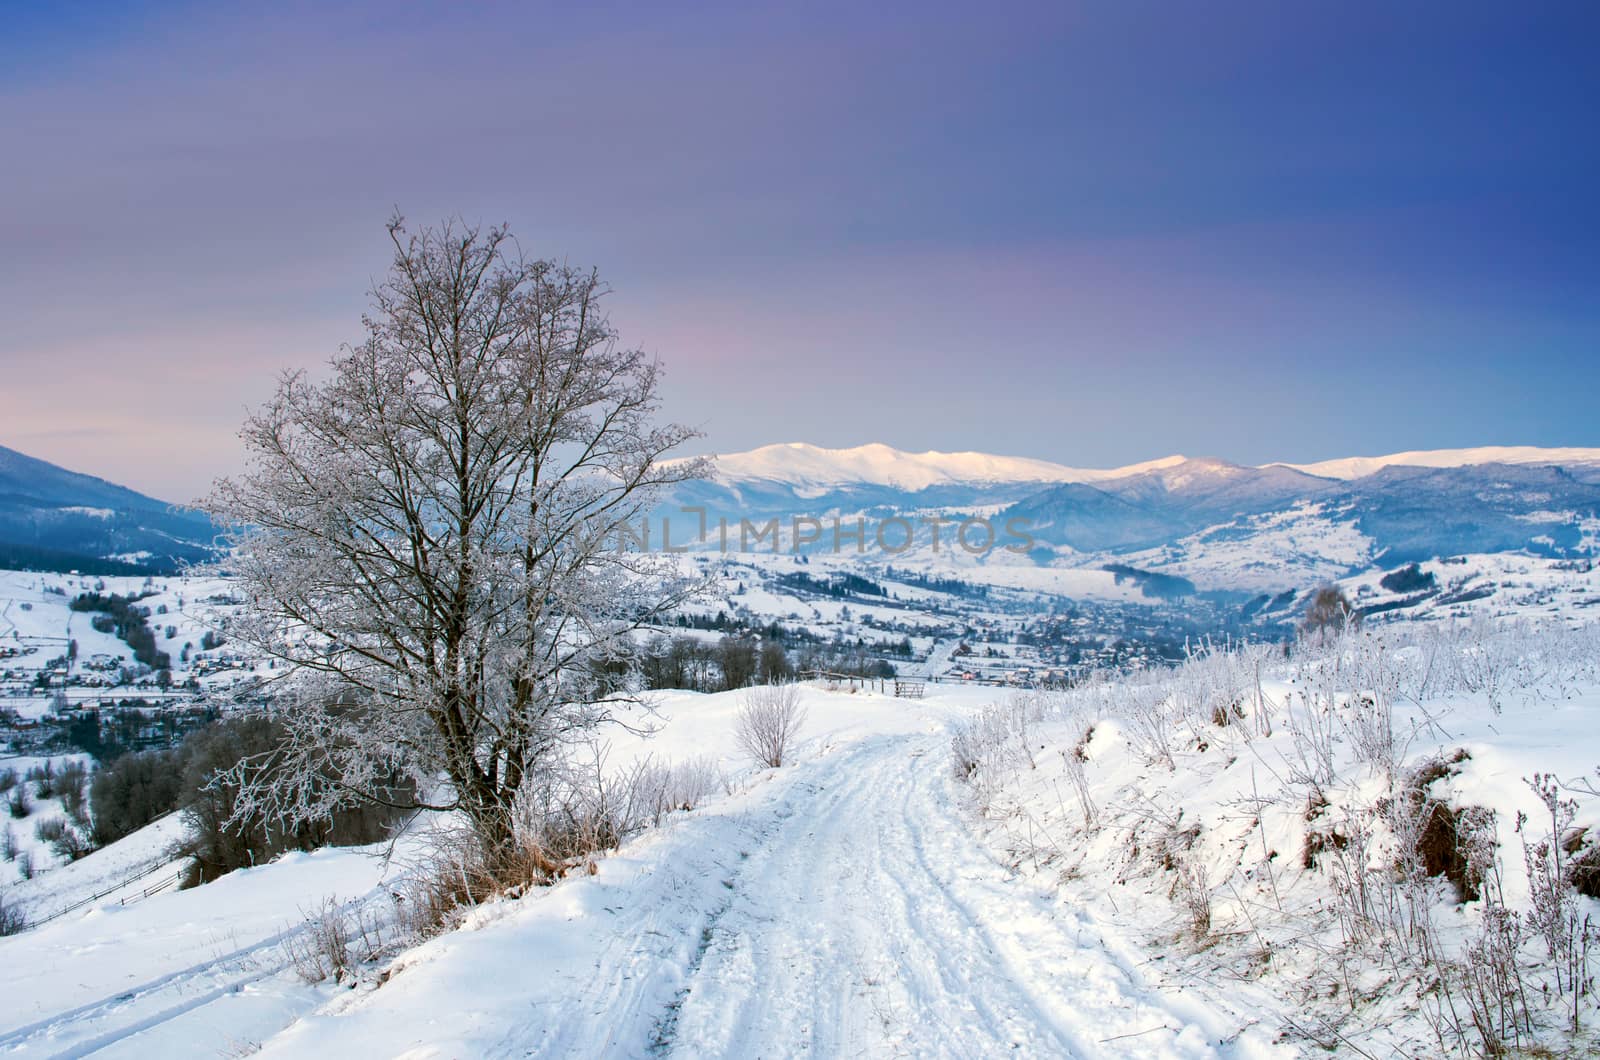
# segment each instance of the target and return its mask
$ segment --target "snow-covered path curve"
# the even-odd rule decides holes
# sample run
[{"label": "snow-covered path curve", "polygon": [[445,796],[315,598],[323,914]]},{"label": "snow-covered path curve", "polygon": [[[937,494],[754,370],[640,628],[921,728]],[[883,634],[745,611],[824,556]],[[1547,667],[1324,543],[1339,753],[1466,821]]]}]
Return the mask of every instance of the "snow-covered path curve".
[{"label": "snow-covered path curve", "polygon": [[732,902],[710,927],[704,954],[661,1038],[668,1054],[746,1056],[809,1052],[824,1055],[992,1056],[1019,1050],[1025,1055],[1208,1055],[1207,1035],[1138,982],[1083,926],[1035,902],[973,843],[971,828],[952,803],[943,740],[877,737],[831,759],[792,789],[768,841],[752,854],[736,876]]},{"label": "snow-covered path curve", "polygon": [[266,1044],[264,1055],[515,1056],[1160,1056],[1260,1055],[1271,1050],[1232,1040],[1238,1025],[1208,1011],[1197,997],[1154,989],[1090,920],[1014,878],[980,843],[948,764],[948,741],[940,726],[923,723],[910,733],[885,733],[838,745],[771,776],[732,808],[695,813],[602,864],[598,877],[577,879],[429,944],[405,960],[384,987],[301,1021]]}]

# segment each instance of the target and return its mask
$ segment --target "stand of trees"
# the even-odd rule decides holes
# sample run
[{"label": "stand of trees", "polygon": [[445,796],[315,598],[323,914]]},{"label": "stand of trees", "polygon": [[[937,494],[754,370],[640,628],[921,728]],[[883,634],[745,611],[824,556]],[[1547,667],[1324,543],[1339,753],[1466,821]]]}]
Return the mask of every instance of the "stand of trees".
[{"label": "stand of trees", "polygon": [[[224,719],[194,733],[177,749],[126,753],[97,771],[89,787],[90,838],[95,847],[111,843],[176,810],[186,814],[187,833],[183,851],[195,858],[196,882],[208,881],[237,868],[263,863],[290,849],[309,850],[328,845],[355,845],[382,840],[404,814],[399,810],[369,802],[335,811],[325,818],[303,820],[287,826],[261,813],[239,813],[238,785],[227,781],[227,775],[241,767],[265,773],[282,766],[276,751],[284,737],[281,725],[262,716]],[[397,795],[409,794],[397,777]]]},{"label": "stand of trees", "polygon": [[653,638],[641,652],[638,666],[642,685],[648,689],[682,689],[706,692],[724,691],[756,684],[767,684],[789,679],[795,672],[784,646],[775,640],[732,635],[709,641],[683,635],[670,638],[663,635]]},{"label": "stand of trees", "polygon": [[71,610],[82,613],[97,613],[90,623],[100,632],[111,633],[128,644],[138,662],[157,670],[169,670],[171,666],[169,654],[157,649],[155,633],[148,623],[150,609],[136,605],[141,598],[90,592],[81,594],[70,603]]},{"label": "stand of trees", "polygon": [[878,583],[862,576],[849,573],[835,573],[821,579],[804,572],[786,573],[777,579],[779,584],[786,587],[838,599],[857,597],[889,597],[887,591]]},{"label": "stand of trees", "polygon": [[[638,662],[639,679],[646,689],[680,689],[704,692],[717,692],[784,681],[806,672],[819,671],[862,677],[894,677],[896,668],[859,642],[804,643],[790,650],[777,638],[727,634],[714,642],[683,635],[672,637],[657,635],[640,652]],[[909,639],[881,650],[910,655]]]},{"label": "stand of trees", "polygon": [[1346,627],[1359,625],[1360,617],[1343,591],[1336,586],[1324,585],[1313,594],[1302,623],[1302,631],[1309,636],[1323,637],[1343,631]]},{"label": "stand of trees", "polygon": [[1433,572],[1423,572],[1416,562],[1388,573],[1380,579],[1380,585],[1386,590],[1396,593],[1412,593],[1421,592],[1437,588],[1437,580]]}]

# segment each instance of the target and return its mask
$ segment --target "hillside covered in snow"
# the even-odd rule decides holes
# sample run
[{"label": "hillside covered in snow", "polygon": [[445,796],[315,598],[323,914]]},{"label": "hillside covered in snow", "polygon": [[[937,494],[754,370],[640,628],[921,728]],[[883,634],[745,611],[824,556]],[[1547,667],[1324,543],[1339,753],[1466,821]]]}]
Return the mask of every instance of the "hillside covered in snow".
[{"label": "hillside covered in snow", "polygon": [[647,773],[676,785],[668,803],[628,811],[621,849],[545,887],[495,898],[425,929],[409,910],[432,871],[425,821],[391,845],[291,855],[190,891],[103,890],[109,866],[160,863],[164,839],[157,829],[57,871],[58,888],[105,893],[64,917],[0,942],[8,1004],[0,1044],[15,1055],[141,1056],[168,1049],[242,1051],[264,1055],[764,1055],[771,1052],[1202,1057],[1493,1055],[1503,1045],[1580,1056],[1596,1045],[1593,976],[1600,752],[1589,737],[1600,717],[1600,643],[1594,627],[1483,623],[1403,627],[1302,645],[1292,658],[1265,646],[1197,652],[1187,664],[1046,693],[932,686],[921,700],[819,682],[800,687],[804,716],[791,762],[776,770],[752,763],[735,738],[745,693],[663,695],[640,732],[611,731],[600,763],[620,793]]},{"label": "hillside covered in snow", "polygon": [[86,574],[174,573],[183,564],[211,558],[217,531],[207,516],[179,508],[93,476],[72,472],[0,445],[0,567],[58,571],[78,570]]}]

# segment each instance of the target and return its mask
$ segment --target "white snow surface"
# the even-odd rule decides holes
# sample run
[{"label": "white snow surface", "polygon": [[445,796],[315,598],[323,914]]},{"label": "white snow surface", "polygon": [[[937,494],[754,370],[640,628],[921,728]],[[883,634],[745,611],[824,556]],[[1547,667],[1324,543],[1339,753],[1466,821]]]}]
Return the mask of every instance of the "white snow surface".
[{"label": "white snow surface", "polygon": [[800,442],[765,446],[745,452],[713,457],[714,478],[725,482],[770,481],[808,487],[871,484],[918,490],[952,483],[1059,483],[1109,480],[1183,463],[1185,457],[1175,456],[1115,469],[1101,470],[1074,468],[1036,459],[971,452],[907,452],[879,443],[835,450]]},{"label": "white snow surface", "polygon": [[1407,451],[1382,456],[1341,458],[1305,464],[1276,463],[1263,466],[1282,466],[1317,476],[1346,480],[1363,478],[1387,467],[1395,465],[1436,468],[1451,468],[1496,463],[1545,465],[1600,464],[1600,448],[1512,446],[1488,446],[1471,448]]},{"label": "white snow surface", "polygon": [[522,899],[480,907],[462,927],[398,955],[381,985],[308,987],[295,976],[280,943],[324,897],[383,912],[397,870],[366,848],[293,855],[192,891],[168,893],[123,906],[112,901],[0,942],[0,1050],[20,1056],[210,1055],[261,1050],[262,1056],[526,1056],[1047,1055],[1184,1057],[1289,1055],[1246,1015],[1204,990],[1164,986],[1141,971],[1137,950],[1088,911],[1068,905],[1050,888],[1024,881],[988,847],[949,765],[949,726],[993,697],[988,690],[948,687],[919,701],[806,686],[807,715],[796,764],[777,770],[750,770],[736,752],[732,731],[742,694],[667,693],[660,704],[661,730],[649,740],[620,735],[611,750],[613,768],[646,754],[671,759],[710,755],[732,776],[728,792],[641,835],[595,867]]},{"label": "white snow surface", "polygon": [[[829,448],[794,441],[712,457],[712,479],[726,483],[765,481],[812,489],[852,485],[880,485],[915,491],[939,485],[1037,482],[1042,484],[1107,482],[1153,472],[1225,474],[1240,468],[1216,459],[1192,460],[1179,454],[1109,469],[1080,468],[1032,458],[969,452],[906,452],[878,442],[851,448]],[[1498,463],[1544,465],[1600,465],[1600,448],[1512,446],[1488,446],[1471,448],[1404,451],[1381,456],[1348,457],[1301,464],[1274,461],[1260,467],[1285,467],[1319,477],[1347,480],[1360,479],[1392,465],[1448,468]],[[1169,488],[1183,485],[1183,479],[1168,481]]]},{"label": "white snow surface", "polygon": [[[1011,852],[1021,874],[1085,908],[1103,909],[1110,927],[1143,939],[1147,974],[1226,985],[1233,1002],[1264,1015],[1309,1055],[1425,1057],[1480,1054],[1470,1020],[1461,1036],[1430,1014],[1438,967],[1404,954],[1393,942],[1414,932],[1376,912],[1364,921],[1339,918],[1340,896],[1376,895],[1374,910],[1402,889],[1396,867],[1405,853],[1393,810],[1420,791],[1478,822],[1496,845],[1493,892],[1521,917],[1532,917],[1532,884],[1523,853],[1552,833],[1551,813],[1528,783],[1540,773],[1555,776],[1575,815],[1561,835],[1571,857],[1600,827],[1600,798],[1594,785],[1600,750],[1600,626],[1570,627],[1571,616],[1497,623],[1483,617],[1451,626],[1402,624],[1303,647],[1290,662],[1271,644],[1198,654],[1187,664],[1052,694],[1019,693],[963,730],[963,757],[998,844]],[[1516,955],[1532,1003],[1533,1044],[1557,1056],[1600,1056],[1595,1002],[1584,1000],[1580,1032],[1567,1029],[1570,1001],[1553,988],[1543,940],[1529,937]],[[1482,894],[1461,902],[1442,876],[1420,876],[1412,894],[1448,960],[1465,961],[1484,919]],[[1600,918],[1600,900],[1572,895],[1575,916]]]}]

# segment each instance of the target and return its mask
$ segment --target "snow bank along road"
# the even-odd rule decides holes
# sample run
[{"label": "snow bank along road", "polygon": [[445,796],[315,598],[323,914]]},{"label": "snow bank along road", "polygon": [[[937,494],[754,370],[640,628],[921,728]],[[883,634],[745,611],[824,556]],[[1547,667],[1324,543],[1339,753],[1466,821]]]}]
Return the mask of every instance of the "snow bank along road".
[{"label": "snow bank along road", "polygon": [[882,732],[809,752],[799,765],[769,775],[747,792],[647,836],[601,865],[598,875],[566,881],[531,901],[505,904],[402,958],[386,986],[327,1006],[268,1041],[263,1055],[454,1057],[554,1055],[781,1056],[1284,1056],[1259,1026],[1246,1031],[1190,993],[1159,989],[1143,980],[1132,955],[1082,914],[1014,879],[978,842],[950,769],[947,737],[924,716],[911,732]]}]

